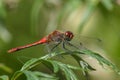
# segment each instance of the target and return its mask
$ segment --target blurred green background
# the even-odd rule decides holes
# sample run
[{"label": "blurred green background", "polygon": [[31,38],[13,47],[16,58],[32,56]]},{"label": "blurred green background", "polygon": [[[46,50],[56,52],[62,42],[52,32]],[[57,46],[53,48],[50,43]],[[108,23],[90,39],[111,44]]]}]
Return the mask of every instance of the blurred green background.
[{"label": "blurred green background", "polygon": [[[44,52],[45,49],[44,49],[43,45],[42,45],[19,51],[13,54],[8,54],[7,51],[11,48],[31,43],[40,39],[47,34],[57,29],[58,30],[64,31],[69,30],[76,34],[76,36],[79,35],[91,36],[100,38],[102,40],[101,45],[98,46],[94,48],[90,47],[92,49],[99,52],[103,53],[102,55],[106,57],[120,68],[120,62],[119,64],[120,58],[120,26],[120,0],[0,0],[0,75],[4,75],[5,74],[11,76],[16,71],[20,69],[23,64],[22,62],[24,62],[29,58],[39,57],[44,55],[48,52]],[[116,75],[110,71],[104,70],[99,66],[93,65],[98,69],[98,73],[97,71],[92,73],[93,72],[90,73],[92,80],[119,80],[120,78],[118,75]],[[45,66],[42,66],[36,69],[46,71],[44,67]],[[67,60],[63,60],[63,61],[72,62],[68,59],[65,59]],[[90,46],[92,45],[87,45]]]}]

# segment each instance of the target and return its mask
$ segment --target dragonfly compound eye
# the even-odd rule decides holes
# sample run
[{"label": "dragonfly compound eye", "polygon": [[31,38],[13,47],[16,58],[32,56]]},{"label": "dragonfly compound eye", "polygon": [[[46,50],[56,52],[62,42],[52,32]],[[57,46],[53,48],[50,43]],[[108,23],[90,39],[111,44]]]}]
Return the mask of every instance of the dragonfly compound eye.
[{"label": "dragonfly compound eye", "polygon": [[72,32],[70,31],[66,31],[65,34],[65,38],[67,41],[71,41],[71,40],[73,37],[74,36]]}]

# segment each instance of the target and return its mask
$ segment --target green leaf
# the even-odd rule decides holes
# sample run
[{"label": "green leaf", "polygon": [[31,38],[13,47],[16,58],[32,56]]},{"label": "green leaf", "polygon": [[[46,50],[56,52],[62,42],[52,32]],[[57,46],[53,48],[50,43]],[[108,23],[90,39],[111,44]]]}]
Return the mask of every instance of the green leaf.
[{"label": "green leaf", "polygon": [[80,60],[81,61],[82,61],[86,63],[87,65],[87,69],[90,70],[97,70],[95,69],[91,66],[79,56],[76,54],[72,54],[71,56],[77,61],[81,68]]},{"label": "green leaf", "polygon": [[67,80],[78,80],[75,74],[71,69],[78,69],[76,70],[80,69],[80,68],[66,64],[64,64],[60,62],[52,60],[43,60],[43,62],[42,63],[46,65],[47,65],[47,67],[51,68],[51,64],[53,66],[52,70],[53,68],[54,72],[59,72],[57,71],[62,70],[63,71],[65,75]]},{"label": "green leaf", "polygon": [[59,71],[59,67],[54,61],[46,60],[42,60],[42,63],[54,71],[54,73],[57,73]]},{"label": "green leaf", "polygon": [[82,70],[82,68],[74,66],[67,64],[66,65],[67,67],[71,69],[78,70]]},{"label": "green leaf", "polygon": [[73,71],[66,66],[62,64],[59,64],[61,69],[64,73],[66,77],[67,80],[78,80],[78,79]]},{"label": "green leaf", "polygon": [[26,75],[27,79],[28,80],[58,80],[58,78],[53,75],[46,74],[41,72],[35,71],[34,72],[30,71],[21,71]]},{"label": "green leaf", "polygon": [[82,69],[83,75],[85,76],[86,80],[89,80],[88,71],[89,70],[94,70],[94,71],[96,70],[92,67],[85,61],[79,56],[76,54],[72,54],[71,56],[76,60]]},{"label": "green leaf", "polygon": [[49,78],[55,78],[55,76],[53,75],[51,75],[44,73],[36,71],[33,73],[38,76]]},{"label": "green leaf", "polygon": [[30,69],[36,65],[37,65],[37,61],[40,59],[34,58],[32,59],[31,59],[25,63],[21,69],[21,71]]},{"label": "green leaf", "polygon": [[[69,53],[73,53],[85,54],[90,56],[98,60],[98,61],[101,65],[105,64],[113,68],[113,70],[114,70],[118,73],[119,73],[119,69],[112,63],[100,55],[99,54],[87,49],[83,49],[85,50],[72,51],[72,52]],[[50,54],[52,55],[48,54],[44,56],[39,58],[35,58],[28,61],[24,64],[21,70],[21,71],[25,70],[30,69],[35,66],[39,64],[41,61],[46,60],[55,56],[59,55],[63,55],[70,54],[68,53],[70,52],[63,51],[64,52],[54,53],[56,52],[52,53]],[[48,61],[47,62],[50,63],[49,65],[48,63],[50,69],[51,68],[52,68],[54,72],[58,72],[59,69],[57,65],[59,64],[56,65],[54,62]],[[74,55],[75,56],[72,55],[77,61],[80,65],[80,60],[82,60],[83,62],[83,59],[79,57]],[[91,67],[88,63],[84,61],[86,64],[87,64],[87,68],[90,70],[95,70],[95,69]],[[50,64],[52,65],[52,67],[50,67]]]},{"label": "green leaf", "polygon": [[15,80],[23,73],[20,71],[16,71],[11,78],[11,80]]},{"label": "green leaf", "polygon": [[0,75],[0,79],[5,80],[9,80],[9,77],[6,75],[2,75],[1,77]]},{"label": "green leaf", "polygon": [[26,75],[27,79],[28,80],[39,80],[39,79],[35,74],[34,76],[33,72],[29,71],[24,71],[22,72]]},{"label": "green leaf", "polygon": [[84,54],[88,55],[96,59],[97,59],[97,60],[100,64],[100,65],[104,66],[102,65],[105,64],[113,68],[113,70],[119,74],[120,74],[120,70],[115,66],[117,65],[115,65],[100,55],[99,54],[87,49],[79,51]]},{"label": "green leaf", "polygon": [[[42,57],[38,58],[34,58],[29,60],[25,63],[21,69],[21,71],[30,69],[39,64],[41,60],[42,62],[43,58],[45,60],[53,57],[57,55],[60,55],[56,53],[50,53],[52,54],[48,54]],[[60,54],[61,54],[65,52],[61,52]]]},{"label": "green leaf", "polygon": [[68,65],[62,63],[57,61],[54,61],[55,63],[59,65],[60,69],[64,72],[65,75],[67,80],[78,80],[78,79],[74,72],[70,69]]}]

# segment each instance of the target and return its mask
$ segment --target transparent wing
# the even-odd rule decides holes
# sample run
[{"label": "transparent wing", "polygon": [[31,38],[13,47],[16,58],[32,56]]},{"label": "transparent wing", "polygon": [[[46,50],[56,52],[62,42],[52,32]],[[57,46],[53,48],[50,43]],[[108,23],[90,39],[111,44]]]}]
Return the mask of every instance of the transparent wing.
[{"label": "transparent wing", "polygon": [[83,47],[90,48],[94,48],[98,47],[102,48],[103,43],[101,38],[93,37],[86,36],[78,35],[80,36],[75,36],[71,42],[73,42],[71,43],[81,47],[82,49]]}]

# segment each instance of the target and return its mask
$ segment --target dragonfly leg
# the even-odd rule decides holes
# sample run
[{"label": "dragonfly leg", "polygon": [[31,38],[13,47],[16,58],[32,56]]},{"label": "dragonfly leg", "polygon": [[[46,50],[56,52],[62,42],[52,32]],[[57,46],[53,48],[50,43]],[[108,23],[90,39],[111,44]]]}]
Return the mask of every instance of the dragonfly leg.
[{"label": "dragonfly leg", "polygon": [[50,47],[48,43],[46,46],[49,53],[49,56],[51,56],[51,52],[62,42],[60,42],[58,43],[50,49],[49,47]]},{"label": "dragonfly leg", "polygon": [[52,51],[58,46],[59,46],[61,42],[57,43],[51,50]]},{"label": "dragonfly leg", "polygon": [[79,48],[70,43],[71,42],[66,41],[67,44],[77,49],[79,49]]},{"label": "dragonfly leg", "polygon": [[[60,42],[54,46],[51,50],[52,51],[58,46],[59,46],[61,42]],[[61,55],[57,57],[63,58],[65,58]]]},{"label": "dragonfly leg", "polygon": [[63,49],[65,49],[67,51],[72,51],[68,49],[65,47],[66,42],[63,42],[62,47],[63,45]]}]

